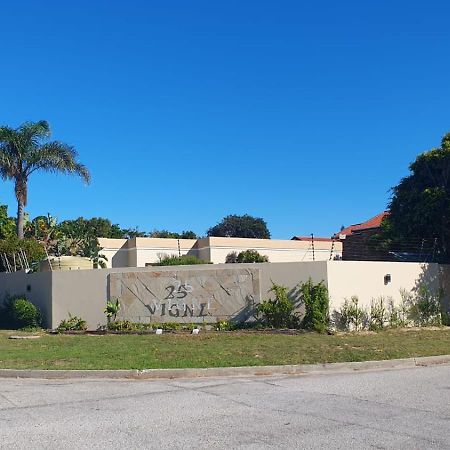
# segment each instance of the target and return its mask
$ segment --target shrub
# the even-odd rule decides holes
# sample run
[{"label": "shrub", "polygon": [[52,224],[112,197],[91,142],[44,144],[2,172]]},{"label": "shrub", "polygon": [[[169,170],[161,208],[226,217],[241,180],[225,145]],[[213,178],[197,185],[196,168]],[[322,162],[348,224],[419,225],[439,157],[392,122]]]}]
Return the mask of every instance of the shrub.
[{"label": "shrub", "polygon": [[122,320],[124,321],[119,321],[109,322],[107,325],[107,329],[113,331],[136,331],[136,329],[135,324],[127,320]]},{"label": "shrub", "polygon": [[413,299],[410,309],[410,317],[416,326],[442,325],[441,309],[442,291],[435,294],[430,291],[428,287],[424,285],[420,285],[417,290],[416,294]]},{"label": "shrub", "polygon": [[367,312],[362,308],[358,306],[359,300],[357,296],[352,296],[350,300],[346,299],[345,300],[338,313],[339,318],[338,323],[339,328],[341,328],[347,331],[360,331],[364,329],[366,325],[368,318]]},{"label": "shrub", "polygon": [[288,297],[287,291],[287,287],[273,283],[272,288],[268,291],[274,293],[275,299],[266,300],[257,305],[257,312],[263,315],[263,320],[269,327],[278,328],[285,328],[298,327],[298,319],[294,312],[294,305]]},{"label": "shrub", "polygon": [[322,333],[327,331],[329,324],[329,300],[328,291],[323,281],[317,284],[314,284],[311,278],[307,282],[299,284],[299,287],[301,298],[305,306],[305,315],[302,322],[302,327],[309,330],[313,330]]},{"label": "shrub", "polygon": [[215,328],[218,331],[231,331],[237,328],[236,324],[233,323],[229,321],[223,320],[225,321],[220,321],[216,323]]},{"label": "shrub", "polygon": [[450,326],[450,312],[448,312],[444,310],[441,311],[442,325],[446,326]]},{"label": "shrub", "polygon": [[246,250],[241,252],[237,255],[236,262],[239,263],[260,263],[269,262],[269,258],[265,255],[261,255],[258,251],[254,250]]},{"label": "shrub", "polygon": [[369,329],[373,331],[380,330],[384,328],[386,322],[388,322],[388,311],[386,307],[386,303],[384,298],[385,297],[381,296],[376,299],[372,299],[371,304],[369,318]]},{"label": "shrub", "polygon": [[117,298],[115,302],[111,301],[107,301],[107,305],[104,311],[107,317],[109,323],[112,317],[115,322],[116,317],[119,311],[120,311],[121,305],[118,298]]},{"label": "shrub", "polygon": [[411,305],[413,301],[413,296],[407,291],[401,288],[400,293],[401,299],[400,303],[397,307],[392,298],[388,301],[387,311],[389,323],[389,326],[394,328],[397,327],[405,327],[410,325],[411,321],[409,317]]},{"label": "shrub", "polygon": [[77,316],[71,316],[69,313],[69,319],[67,320],[62,320],[57,329],[58,332],[69,331],[83,331],[87,329],[87,326],[86,321]]},{"label": "shrub", "polygon": [[237,263],[237,261],[238,253],[235,251],[228,253],[225,260],[225,263]]},{"label": "shrub", "polygon": [[22,296],[7,298],[2,309],[3,322],[3,326],[14,329],[37,328],[41,326],[41,314],[39,308],[24,297]]},{"label": "shrub", "polygon": [[209,264],[208,262],[200,259],[193,255],[184,255],[180,256],[170,255],[166,255],[161,258],[160,263],[154,264],[157,266],[169,266],[188,265],[205,264]]}]

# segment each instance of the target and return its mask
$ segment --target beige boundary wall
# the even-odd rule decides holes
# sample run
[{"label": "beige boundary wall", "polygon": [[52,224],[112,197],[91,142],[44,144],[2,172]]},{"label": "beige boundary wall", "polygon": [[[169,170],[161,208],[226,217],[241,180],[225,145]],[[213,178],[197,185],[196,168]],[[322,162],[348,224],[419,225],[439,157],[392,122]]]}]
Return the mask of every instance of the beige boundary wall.
[{"label": "beige boundary wall", "polygon": [[[397,303],[400,299],[400,289],[412,291],[422,282],[428,285],[431,290],[436,291],[443,285],[446,294],[450,285],[450,267],[431,264],[386,262],[317,261],[319,262],[244,264],[226,264],[191,266],[140,268],[131,268],[44,272],[29,274],[21,272],[10,274],[0,273],[0,300],[6,295],[25,294],[28,298],[40,307],[43,312],[45,327],[56,328],[61,320],[68,318],[69,314],[80,316],[87,321],[90,329],[95,329],[106,322],[103,311],[109,295],[108,288],[109,275],[114,273],[165,272],[172,274],[186,271],[207,272],[242,268],[259,269],[260,291],[260,299],[267,298],[272,281],[293,288],[310,277],[316,282],[324,281],[329,289],[331,310],[339,308],[344,299],[357,294],[362,305],[368,307],[372,298],[381,296],[393,298]],[[390,282],[385,284],[385,275],[390,275]],[[444,298],[448,306],[448,295]]]},{"label": "beige boundary wall", "polygon": [[269,256],[269,262],[294,262],[327,261],[332,257],[342,257],[342,243],[337,241],[333,243],[329,241],[314,241],[314,252],[311,241],[264,239],[227,238],[215,237],[208,237],[197,240],[160,238],[105,239],[99,239],[100,246],[103,248],[102,252],[108,259],[107,264],[108,268],[125,267],[141,267],[158,262],[163,255],[193,255],[208,262],[217,264],[224,263],[227,255],[232,252],[239,252],[250,249],[256,250],[263,255]]}]

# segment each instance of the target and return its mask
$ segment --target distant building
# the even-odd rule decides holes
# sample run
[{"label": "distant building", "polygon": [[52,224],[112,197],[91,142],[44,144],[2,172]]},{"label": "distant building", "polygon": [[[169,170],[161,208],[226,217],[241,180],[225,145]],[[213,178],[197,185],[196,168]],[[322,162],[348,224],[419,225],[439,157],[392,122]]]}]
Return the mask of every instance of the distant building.
[{"label": "distant building", "polygon": [[262,255],[268,256],[270,262],[287,262],[326,261],[332,259],[341,259],[342,253],[342,243],[328,238],[314,238],[314,242],[309,238],[296,237],[290,240],[237,238],[229,237],[208,237],[199,239],[139,238],[119,239],[99,238],[99,244],[104,249],[100,252],[108,258],[107,267],[143,267],[157,263],[165,256],[172,255],[193,255],[207,262],[216,263],[224,263],[228,254],[234,252],[238,253],[249,249],[258,251]]},{"label": "distant building", "polygon": [[342,259],[349,261],[392,261],[396,259],[386,251],[376,247],[372,238],[379,233],[383,220],[388,216],[388,212],[385,211],[364,222],[351,225],[342,229],[339,233],[336,233],[333,237],[341,242],[343,246],[342,253]]}]

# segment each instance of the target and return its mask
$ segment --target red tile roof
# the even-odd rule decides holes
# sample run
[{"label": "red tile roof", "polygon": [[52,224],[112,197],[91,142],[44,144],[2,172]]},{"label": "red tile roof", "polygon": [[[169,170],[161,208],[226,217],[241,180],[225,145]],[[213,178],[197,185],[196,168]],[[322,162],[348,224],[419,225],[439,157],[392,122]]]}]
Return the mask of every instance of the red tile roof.
[{"label": "red tile roof", "polygon": [[[313,237],[309,236],[295,236],[290,240],[307,241],[311,241]],[[314,235],[314,241],[321,242],[332,242],[333,240],[334,239],[321,237],[315,237]]]},{"label": "red tile roof", "polygon": [[380,227],[383,220],[387,217],[389,213],[385,211],[381,213],[362,223],[351,225],[338,232],[335,236],[347,235],[351,234],[355,231],[357,231]]}]

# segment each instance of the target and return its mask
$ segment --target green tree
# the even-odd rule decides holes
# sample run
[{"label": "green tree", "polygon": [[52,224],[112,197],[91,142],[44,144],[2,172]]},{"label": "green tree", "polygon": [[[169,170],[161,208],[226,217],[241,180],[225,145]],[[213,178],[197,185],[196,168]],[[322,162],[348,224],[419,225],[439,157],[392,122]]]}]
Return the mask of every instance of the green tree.
[{"label": "green tree", "polygon": [[26,122],[16,129],[5,126],[0,127],[0,178],[13,180],[15,188],[15,195],[18,203],[17,216],[17,236],[22,240],[24,236],[24,209],[27,204],[28,190],[28,181],[30,176],[37,171],[57,172],[78,175],[86,182],[90,182],[90,176],[86,167],[77,161],[77,153],[73,147],[58,141],[48,141],[51,134],[49,125],[45,120],[36,122]]},{"label": "green tree", "polygon": [[[94,267],[105,267],[104,261],[106,257],[100,254],[102,248],[100,247],[97,235],[99,230],[90,224],[92,222],[81,217],[75,220],[62,221],[58,228],[61,237],[56,243],[55,253],[59,255],[76,255],[89,258],[94,262]],[[92,223],[95,225],[97,218]]]},{"label": "green tree", "polygon": [[450,132],[442,138],[441,146],[420,154],[410,166],[410,174],[401,180],[399,184],[392,189],[392,195],[389,206],[389,216],[384,221],[381,239],[387,243],[387,247],[402,244],[404,249],[406,244],[413,245],[416,249],[420,247],[420,242],[424,239],[432,240],[436,239],[436,252],[445,261],[450,260]]},{"label": "green tree", "polygon": [[15,236],[16,223],[14,219],[8,216],[8,209],[6,205],[0,205],[0,239],[6,239]]},{"label": "green tree", "polygon": [[[11,266],[14,268],[14,260],[16,263],[16,267],[20,269],[24,269],[26,268],[19,256],[22,251],[25,253],[28,262],[32,267],[38,264],[45,256],[45,250],[43,245],[34,239],[27,239],[19,240],[17,236],[13,236],[0,240],[0,254],[5,255]],[[0,271],[5,271],[8,269],[5,265],[6,261],[0,257]]]},{"label": "green tree", "polygon": [[44,245],[44,247],[48,249],[50,246],[52,241],[59,239],[61,235],[58,228],[57,219],[53,217],[49,214],[46,216],[37,216],[31,221],[26,224],[24,230],[25,237],[37,240]]},{"label": "green tree", "polygon": [[131,239],[135,237],[148,237],[148,234],[144,231],[140,231],[137,226],[136,228],[124,229],[122,230],[123,234],[123,238],[130,239]]},{"label": "green tree", "polygon": [[241,216],[237,215],[228,215],[219,223],[208,230],[207,235],[211,237],[228,237],[251,238],[270,239],[270,234],[266,222],[261,218],[256,218],[246,214]]},{"label": "green tree", "polygon": [[116,238],[120,239],[126,237],[125,230],[122,230],[118,224],[113,224],[109,219],[98,217],[94,217],[90,219],[86,219],[80,216],[78,219],[65,221],[60,224],[60,229],[67,234],[75,234],[79,235],[82,234],[84,235],[88,232],[94,236],[100,238]]},{"label": "green tree", "polygon": [[163,238],[184,239],[197,239],[197,235],[192,231],[191,230],[183,231],[182,233],[172,232],[171,232],[167,230],[155,230],[151,232],[150,232],[148,236],[148,237],[155,238]]}]

